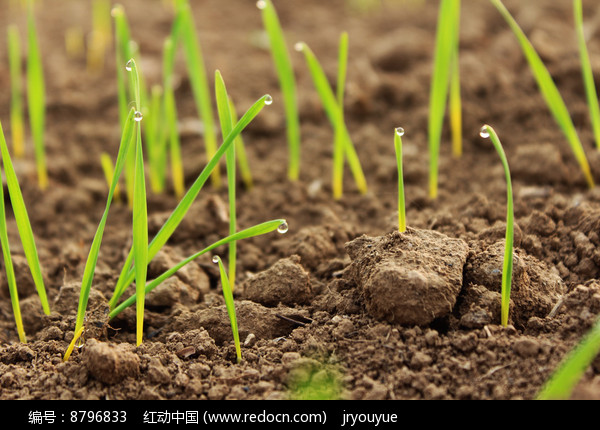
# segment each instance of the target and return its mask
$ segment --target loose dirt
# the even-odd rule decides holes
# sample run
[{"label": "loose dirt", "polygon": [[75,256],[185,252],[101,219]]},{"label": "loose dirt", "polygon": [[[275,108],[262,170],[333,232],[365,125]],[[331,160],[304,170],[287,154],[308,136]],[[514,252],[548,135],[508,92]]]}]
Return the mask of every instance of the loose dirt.
[{"label": "loose dirt", "polygon": [[[107,304],[131,243],[131,214],[125,201],[112,205],[88,308],[84,343],[66,363],[61,359],[72,338],[82,272],[108,194],[99,161],[102,151],[115,156],[120,136],[113,51],[108,52],[104,69],[95,73],[86,70],[85,59],[68,57],[64,43],[65,29],[77,26],[89,33],[91,18],[87,2],[61,0],[61,6],[40,1],[37,15],[47,83],[47,147],[51,187],[43,193],[37,189],[31,144],[17,168],[37,243],[53,313],[44,316],[27,267],[14,220],[9,214],[9,231],[28,344],[18,343],[5,276],[0,289],[0,399],[303,399],[309,386],[318,386],[322,395],[346,399],[531,399],[600,314],[600,190],[588,189],[563,135],[549,113],[514,37],[490,2],[464,0],[461,31],[461,69],[464,127],[464,155],[452,157],[447,129],[442,144],[439,197],[432,201],[427,194],[427,114],[438,3],[384,0],[365,12],[344,1],[274,1],[290,46],[301,40],[310,45],[335,83],[339,33],[349,32],[350,52],[345,106],[348,126],[367,177],[369,191],[361,196],[346,171],[343,198],[336,201],[331,196],[332,132],[300,53],[291,52],[298,79],[302,133],[301,179],[293,183],[287,179],[287,147],[282,99],[255,2],[192,1],[209,77],[219,68],[240,112],[264,94],[272,94],[275,103],[264,109],[243,134],[256,186],[238,188],[238,222],[241,229],[271,219],[286,218],[290,231],[240,241],[235,295],[243,359],[238,365],[217,268],[206,254],[147,296],[144,343],[135,347],[135,310],[129,309],[108,321]],[[570,3],[545,0],[532,2],[505,1],[547,64],[575,120],[598,183],[600,179],[600,154],[594,147],[583,89]],[[206,185],[166,247],[149,266],[150,278],[228,234],[227,191]],[[149,84],[161,83],[162,43],[170,30],[173,12],[160,1],[124,0],[124,6],[143,59],[140,66]],[[493,125],[502,140],[512,172],[515,195],[515,268],[509,327],[499,326],[500,290],[506,209],[506,191],[501,164],[490,142],[478,137],[483,123]],[[206,163],[201,132],[182,56],[177,65],[177,96],[187,185],[195,179]],[[392,135],[396,126],[403,126],[408,232],[396,232],[397,174]],[[148,197],[150,236],[154,236],[177,203],[171,189]],[[590,3],[585,10],[593,69],[600,72],[599,16]],[[600,362],[596,358],[572,397],[600,399]],[[0,117],[8,133],[10,92],[7,61],[0,61]],[[1,0],[0,28],[16,22],[24,33],[23,13]],[[6,58],[5,31],[0,38],[0,58]],[[226,260],[226,248],[214,250]]]}]

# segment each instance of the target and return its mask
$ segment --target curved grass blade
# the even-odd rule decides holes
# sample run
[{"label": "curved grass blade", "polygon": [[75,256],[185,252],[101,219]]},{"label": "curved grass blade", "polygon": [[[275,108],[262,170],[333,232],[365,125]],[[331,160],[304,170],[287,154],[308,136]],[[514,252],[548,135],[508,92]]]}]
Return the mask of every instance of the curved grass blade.
[{"label": "curved grass blade", "polygon": [[589,187],[593,188],[595,185],[588,161],[576,130],[566,106],[550,74],[532,45],[518,24],[500,0],[490,0],[502,15],[517,38],[545,100],[556,121],[562,130],[569,143]]},{"label": "curved grass blade", "polygon": [[[197,34],[193,17],[189,4],[187,0],[178,0],[177,9],[180,21],[180,39],[184,49],[185,57],[189,73],[190,81],[198,113],[201,117],[204,127],[204,134],[207,159],[212,159],[217,151],[217,142],[215,130],[213,109],[202,51],[199,43],[197,39]],[[221,187],[220,171],[215,169],[212,176],[212,182],[215,187]]]},{"label": "curved grass blade", "polygon": [[506,327],[508,323],[510,297],[512,281],[513,263],[514,222],[513,198],[511,177],[507,159],[502,146],[495,130],[488,125],[484,125],[481,130],[481,136],[485,138],[490,138],[501,160],[505,174],[507,189],[507,214],[506,219],[505,250],[503,264],[501,291],[501,324]]},{"label": "curved grass blade", "polygon": [[[190,187],[185,195],[151,242],[148,248],[148,261],[150,261],[169,239],[182,220],[189,209],[208,178],[217,165],[220,159],[241,132],[258,114],[271,99],[271,95],[264,95],[252,105],[237,123],[230,134],[225,138],[223,143],[192,185]],[[126,260],[112,297],[109,304],[112,310],[121,296],[134,277],[132,268],[133,258],[133,254],[130,252]]]},{"label": "curved grass blade", "polygon": [[48,179],[44,138],[45,130],[45,89],[44,76],[41,56],[34,19],[33,4],[30,0],[28,4],[28,14],[27,18],[28,36],[27,77],[27,96],[29,111],[30,124],[35,150],[39,187],[43,190],[47,188],[48,184]]},{"label": "curved grass blade", "polygon": [[44,284],[42,272],[32,229],[17,177],[13,166],[5,139],[1,123],[0,124],[0,150],[4,167],[7,185],[11,202],[23,248],[33,279],[39,297],[45,314],[50,314],[50,308]]},{"label": "curved grass blade", "polygon": [[429,149],[429,196],[433,199],[437,198],[438,192],[438,178],[440,143],[441,139],[445,110],[448,97],[450,71],[456,48],[456,40],[458,32],[456,28],[460,5],[459,0],[441,0],[439,12],[434,59],[434,65],[431,82],[429,109],[428,131]]},{"label": "curved grass blade", "polygon": [[542,400],[566,400],[570,398],[575,387],[585,372],[600,352],[600,319],[598,319],[594,325],[576,347],[568,354],[537,395],[535,399]]},{"label": "curved grass blade", "polygon": [[233,335],[236,352],[236,360],[238,364],[242,361],[241,351],[235,306],[232,290],[224,266],[220,257],[215,256],[212,261],[218,263],[221,279],[222,289],[227,311],[229,316]]},{"label": "curved grass blade", "polygon": [[[231,145],[228,149],[226,155],[227,176],[229,209],[229,235],[235,234],[237,221],[236,204],[236,160],[235,145]],[[215,91],[220,122],[223,136],[227,136],[231,131],[233,124],[230,108],[230,104],[228,95],[224,81],[219,70],[215,71]],[[229,244],[229,278],[231,281],[231,288],[235,288],[236,272],[236,259],[237,247],[235,241]]]},{"label": "curved grass blade", "polygon": [[14,24],[7,27],[7,34],[9,58],[9,63],[11,87],[11,108],[10,112],[11,126],[12,146],[15,157],[20,158],[25,155],[24,136],[23,101],[22,89],[21,68],[21,56],[20,41],[18,29]]},{"label": "curved grass blade", "polygon": [[[232,242],[269,233],[275,230],[279,230],[282,226],[287,224],[284,219],[275,219],[277,220],[268,221],[238,232],[233,235],[228,236],[214,243],[202,250],[185,259],[150,282],[146,286],[146,294],[147,294],[190,262],[220,246],[226,245]],[[135,303],[135,296],[131,296],[116,307],[109,313],[109,320],[115,317],[125,309]]]},{"label": "curved grass blade", "polygon": [[[300,42],[296,47],[299,51],[303,52],[315,87],[320,97],[327,116],[333,126],[334,130],[339,129],[340,118],[341,112],[335,95],[320,64],[312,51],[306,43]],[[344,122],[343,129],[344,153],[354,177],[355,182],[359,192],[363,194],[367,192],[367,186],[365,177],[359,160],[345,123]]]},{"label": "curved grass blade", "polygon": [[273,59],[281,88],[286,116],[287,130],[287,135],[289,150],[289,155],[288,178],[293,181],[298,180],[300,167],[300,131],[299,116],[297,102],[297,93],[295,77],[293,68],[283,32],[275,8],[270,0],[265,0],[258,3],[258,6],[261,11],[264,27],[269,38],[271,55]]},{"label": "curved grass blade", "polygon": [[404,134],[404,129],[400,127],[395,129],[394,138],[394,143],[397,162],[398,176],[398,227],[400,232],[406,232],[406,221],[405,198],[404,188],[403,171],[402,137]]},{"label": "curved grass blade", "polygon": [[581,61],[582,73],[593,131],[597,149],[600,149],[600,109],[590,59],[586,43],[583,25],[583,21],[582,0],[573,0],[574,9],[575,23]]},{"label": "curved grass blade", "polygon": [[83,325],[93,278],[109,210],[113,197],[116,193],[118,182],[122,172],[129,149],[132,144],[135,133],[134,124],[134,109],[131,109],[128,117],[124,125],[124,129],[122,135],[117,158],[110,182],[110,186],[105,209],[98,226],[89,252],[83,274],[76,320],[75,332],[77,332]]},{"label": "curved grass blade", "polygon": [[[22,320],[19,302],[19,299],[15,276],[10,249],[6,221],[6,214],[4,200],[4,195],[3,186],[0,186],[0,242],[2,249],[7,282],[18,336],[20,341],[23,343],[27,342]],[[0,175],[2,170],[0,167]]]}]

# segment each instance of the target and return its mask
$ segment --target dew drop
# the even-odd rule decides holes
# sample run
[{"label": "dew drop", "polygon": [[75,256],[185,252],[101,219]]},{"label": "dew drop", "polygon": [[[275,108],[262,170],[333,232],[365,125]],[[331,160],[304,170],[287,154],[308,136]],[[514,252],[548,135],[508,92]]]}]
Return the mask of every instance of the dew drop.
[{"label": "dew drop", "polygon": [[401,127],[397,127],[395,130],[396,134],[401,137],[402,136],[406,133],[405,132],[404,128]]},{"label": "dew drop", "polygon": [[257,8],[261,10],[265,9],[267,5],[266,1],[262,0],[258,0],[256,4]]},{"label": "dew drop", "polygon": [[143,117],[143,116],[142,112],[138,111],[137,110],[134,114],[134,120],[138,122],[142,121]]},{"label": "dew drop", "polygon": [[112,17],[116,17],[120,12],[122,7],[116,6],[111,9],[111,15]]},{"label": "dew drop", "polygon": [[302,52],[305,46],[305,43],[303,42],[298,42],[294,45],[294,49],[298,52]]},{"label": "dew drop", "polygon": [[131,58],[126,64],[125,68],[127,71],[131,71],[132,69],[133,61]]},{"label": "dew drop", "polygon": [[277,231],[282,234],[286,233],[288,231],[289,227],[286,221],[284,221],[278,226]]},{"label": "dew drop", "polygon": [[212,262],[216,264],[217,263],[220,261],[220,257],[216,255],[214,257],[213,255]]},{"label": "dew drop", "polygon": [[490,134],[488,130],[488,129],[487,125],[485,125],[481,128],[480,132],[480,136],[483,138],[489,138]]},{"label": "dew drop", "polygon": [[273,99],[272,96],[268,95],[266,96],[264,101],[266,105],[271,105],[273,103]]}]

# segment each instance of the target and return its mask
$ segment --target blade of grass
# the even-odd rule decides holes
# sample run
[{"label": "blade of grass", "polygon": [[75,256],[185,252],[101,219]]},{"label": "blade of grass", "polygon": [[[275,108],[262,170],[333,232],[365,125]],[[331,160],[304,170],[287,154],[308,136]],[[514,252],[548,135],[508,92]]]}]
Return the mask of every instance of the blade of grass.
[{"label": "blade of grass", "polygon": [[[111,157],[108,153],[103,152],[100,158],[101,166],[107,183],[110,190],[112,184],[112,180],[114,173],[114,168]],[[114,192],[114,197],[115,201],[120,201],[120,188],[118,184],[116,184]]]},{"label": "blade of grass", "polygon": [[[134,58],[132,50],[131,40],[129,27],[125,11],[122,5],[116,4],[111,11],[111,14],[114,19],[115,27],[115,50],[117,70],[117,88],[121,129],[124,129],[129,109],[129,101],[135,97],[131,92],[131,86],[128,85],[128,77],[122,65],[126,63],[129,59]],[[133,194],[135,151],[133,144],[129,149],[126,159],[125,172],[125,190],[129,207],[132,207],[133,199]]]},{"label": "blade of grass", "polygon": [[43,277],[34,237],[29,218],[15,171],[12,162],[5,139],[3,129],[0,121],[0,150],[6,178],[7,186],[14,215],[24,251],[38,295],[41,301],[42,307],[45,314],[50,314],[50,308],[44,284]]},{"label": "blade of grass", "polygon": [[581,61],[582,72],[591,121],[597,149],[600,149],[600,109],[589,54],[587,49],[583,24],[583,19],[582,0],[573,0],[575,23]]},{"label": "blade of grass", "polygon": [[[226,155],[227,177],[229,208],[229,235],[235,234],[237,225],[236,202],[236,160],[235,145],[231,145],[228,149]],[[223,78],[219,70],[215,71],[215,91],[220,122],[223,136],[227,136],[231,131],[233,124],[230,109],[229,98]],[[235,241],[229,244],[229,278],[231,281],[231,289],[235,288],[236,272],[236,261],[237,247]]]},{"label": "blade of grass", "polygon": [[[141,118],[141,113],[138,109],[134,115],[136,126],[135,171],[133,209],[133,257],[135,264],[136,302],[136,342],[138,346],[142,343],[145,301],[145,288],[147,275],[148,257],[148,227],[144,164],[142,141]],[[140,109],[141,104],[140,99],[140,87],[138,70],[135,60],[131,59],[128,63],[128,69],[131,74],[131,83],[134,90],[136,106]]]},{"label": "blade of grass", "polygon": [[227,311],[229,316],[233,335],[236,352],[236,360],[238,364],[242,361],[241,351],[235,306],[232,290],[229,280],[228,280],[226,271],[220,257],[217,256],[213,257],[213,262],[218,263],[220,272],[222,289]]},{"label": "blade of grass", "polygon": [[[270,95],[264,95],[252,105],[237,123],[230,134],[226,137],[220,147],[188,190],[170,216],[151,242],[148,249],[148,261],[150,261],[168,240],[184,217],[200,191],[223,155],[241,132],[258,114],[272,99]],[[133,271],[131,268],[133,261],[133,254],[130,252],[126,260],[116,285],[115,290],[109,304],[112,310],[120,297],[128,286],[133,280]]]},{"label": "blade of grass", "polygon": [[335,127],[332,178],[332,190],[334,199],[338,200],[342,197],[343,191],[344,152],[344,96],[347,70],[348,52],[348,33],[342,32],[339,45],[338,62],[338,73],[336,94],[337,98],[338,112],[337,123]]},{"label": "blade of grass", "polygon": [[89,251],[82,279],[75,330],[76,333],[83,325],[89,297],[101,244],[106,223],[113,197],[116,193],[119,179],[123,170],[126,158],[129,152],[129,148],[133,143],[133,139],[135,135],[134,122],[134,114],[135,110],[131,109],[124,126],[118,153],[111,179],[109,179],[110,186],[104,212],[100,221]]},{"label": "blade of grass", "polygon": [[152,192],[158,194],[163,193],[165,182],[164,178],[165,164],[165,157],[162,151],[164,148],[162,133],[162,129],[164,121],[162,104],[164,99],[163,92],[163,88],[159,85],[154,85],[151,90],[150,105],[148,110],[144,115],[144,119],[146,126],[145,140],[149,166],[149,179]]},{"label": "blade of grass", "polygon": [[27,96],[31,131],[34,144],[39,185],[40,189],[45,190],[48,185],[48,179],[44,138],[45,130],[45,89],[44,76],[41,55],[36,30],[33,6],[33,2],[29,0],[27,17],[28,39],[27,74]]},{"label": "blade of grass", "polygon": [[90,72],[97,73],[104,68],[105,54],[111,42],[111,4],[110,0],[94,0],[92,3],[92,30],[88,48],[87,67]]},{"label": "blade of grass", "polygon": [[[169,269],[146,285],[146,295],[167,279],[172,276],[183,267],[192,261],[220,246],[226,245],[232,242],[269,233],[275,230],[284,232],[286,229],[281,227],[287,225],[285,219],[277,219],[262,223],[235,233],[234,235],[228,236],[214,243],[200,251],[181,261],[181,262]],[[135,296],[131,296],[108,313],[109,320],[114,318],[125,309],[135,303]]]},{"label": "blade of grass", "polygon": [[11,108],[10,112],[11,126],[12,146],[15,157],[21,158],[25,155],[24,136],[23,101],[22,89],[21,66],[21,56],[20,39],[18,29],[14,24],[7,27],[7,33],[9,61],[11,88]]},{"label": "blade of grass", "polygon": [[[4,200],[4,195],[3,186],[0,186],[0,242],[2,249],[4,264],[11,302],[18,336],[20,341],[23,343],[27,342],[22,320],[19,302],[19,299],[15,276],[10,249],[6,221],[6,214]],[[0,167],[0,174],[2,173],[2,169]]]},{"label": "blade of grass", "polygon": [[[180,40],[183,45],[185,57],[189,72],[190,81],[194,98],[198,112],[204,124],[204,136],[207,159],[212,159],[217,149],[217,142],[214,121],[214,116],[204,61],[201,48],[196,36],[197,34],[193,17],[189,4],[187,0],[178,0],[177,7],[177,12],[181,19],[180,36]],[[212,183],[217,188],[221,186],[220,171],[215,169],[212,176]]]},{"label": "blade of grass", "polygon": [[517,38],[519,43],[528,62],[542,94],[552,114],[565,135],[589,187],[593,188],[595,185],[588,161],[576,130],[566,106],[550,74],[532,45],[518,24],[500,0],[490,0],[502,15]]},{"label": "blade of grass", "polygon": [[284,107],[286,115],[287,133],[289,152],[288,178],[293,181],[298,180],[300,167],[300,131],[299,116],[297,102],[297,92],[294,72],[284,35],[276,10],[270,0],[260,0],[257,5],[261,11],[264,27],[269,38],[271,55],[274,62],[280,85],[284,102]]},{"label": "blade of grass", "polygon": [[168,37],[165,42],[164,47],[163,73],[164,85],[164,104],[165,120],[169,142],[171,165],[172,182],[175,194],[180,199],[185,193],[185,189],[183,165],[181,155],[180,142],[177,124],[177,111],[173,83],[173,73],[175,58],[175,46],[173,37]]},{"label": "blade of grass", "polygon": [[504,151],[497,134],[493,128],[488,125],[484,125],[481,130],[480,135],[485,138],[490,138],[500,158],[505,173],[507,190],[507,211],[506,222],[505,245],[501,286],[501,324],[506,327],[508,322],[510,299],[512,281],[513,263],[514,222],[513,198],[511,177],[507,159]]},{"label": "blade of grass", "polygon": [[575,387],[582,377],[585,372],[600,352],[600,319],[598,319],[594,325],[579,343],[563,360],[537,395],[536,400],[569,400]]},{"label": "blade of grass", "polygon": [[[339,128],[340,119],[340,108],[337,102],[336,97],[328,81],[324,71],[313,52],[305,42],[300,42],[296,45],[296,49],[304,53],[305,59],[315,87],[320,97],[327,116],[331,123],[334,129]],[[354,177],[356,185],[360,193],[364,194],[368,191],[365,177],[362,168],[346,126],[344,122],[343,129],[344,153]]]},{"label": "blade of grass", "polygon": [[398,227],[400,232],[406,232],[405,194],[404,191],[403,168],[402,140],[401,138],[405,132],[402,127],[395,128],[394,139],[394,143],[397,163],[398,175]]},{"label": "blade of grass", "polygon": [[455,22],[455,40],[452,59],[452,65],[450,81],[449,106],[449,111],[450,125],[452,137],[452,153],[455,158],[460,158],[462,155],[462,106],[461,95],[460,72],[459,47],[460,13],[460,2],[459,0],[455,11],[456,15]]},{"label": "blade of grass", "polygon": [[63,362],[67,362],[71,355],[73,351],[76,344],[85,330],[85,326],[81,326],[74,334],[74,336],[69,345],[67,349],[63,358]]},{"label": "blade of grass", "polygon": [[434,58],[434,64],[431,82],[429,108],[428,130],[429,150],[429,196],[433,199],[437,198],[438,192],[438,177],[440,145],[446,105],[448,97],[450,71],[455,51],[456,39],[458,32],[456,28],[458,24],[456,21],[459,15],[458,10],[460,5],[459,0],[441,0],[439,11]]}]

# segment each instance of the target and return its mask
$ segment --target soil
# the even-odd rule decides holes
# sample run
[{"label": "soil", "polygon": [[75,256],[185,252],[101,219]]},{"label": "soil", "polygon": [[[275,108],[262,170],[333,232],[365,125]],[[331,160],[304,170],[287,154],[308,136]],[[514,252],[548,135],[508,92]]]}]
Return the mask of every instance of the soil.
[{"label": "soil", "polygon": [[[235,296],[243,359],[238,365],[217,271],[208,254],[195,261],[147,297],[144,343],[135,347],[135,313],[131,308],[107,323],[107,303],[131,243],[131,214],[125,202],[112,205],[89,303],[84,344],[66,363],[61,359],[72,337],[83,266],[105,203],[107,190],[99,160],[103,150],[115,156],[120,135],[113,50],[109,51],[102,71],[88,72],[84,58],[66,55],[64,31],[75,26],[89,33],[92,21],[88,1],[39,2],[37,15],[47,84],[47,147],[51,187],[43,192],[37,189],[32,148],[17,166],[53,309],[45,316],[31,281],[13,218],[9,217],[9,231],[28,343],[18,343],[5,277],[0,290],[0,399],[303,399],[316,385],[322,395],[345,399],[533,399],[566,353],[581,339],[600,313],[600,190],[587,187],[567,143],[547,109],[515,38],[490,2],[464,0],[460,45],[465,152],[459,159],[451,155],[448,130],[444,130],[438,199],[428,198],[427,114],[438,3],[385,0],[364,11],[349,1],[274,1],[290,46],[301,40],[310,45],[335,83],[339,33],[349,32],[350,50],[345,106],[348,126],[367,177],[369,192],[359,195],[347,170],[343,198],[331,199],[332,132],[300,53],[291,52],[298,80],[302,129],[301,180],[292,183],[286,178],[287,152],[283,106],[274,67],[265,46],[260,15],[253,0],[192,2],[209,77],[219,68],[240,112],[266,93],[275,99],[243,133],[255,184],[251,190],[239,182],[238,221],[240,229],[275,218],[286,218],[290,231],[240,241]],[[596,180],[600,183],[600,154],[594,148],[572,23],[571,2],[543,0],[534,2],[505,1],[538,50],[565,99],[588,154]],[[166,247],[150,265],[150,276],[227,235],[227,191],[206,185]],[[160,84],[163,40],[170,31],[173,13],[162,1],[124,0],[124,6],[143,56],[141,68],[149,84]],[[504,244],[506,191],[502,167],[492,144],[478,136],[484,122],[493,125],[502,140],[511,168],[515,197],[515,267],[509,327],[500,327],[500,283]],[[183,61],[179,56],[177,97],[187,184],[191,184],[206,163],[200,128]],[[392,135],[396,126],[404,126],[404,166],[408,231],[397,232],[397,174]],[[162,194],[149,193],[150,236],[155,234],[178,202],[170,189]],[[600,16],[589,1],[585,10],[593,70],[600,73]],[[600,362],[597,358],[573,393],[573,398],[600,399]],[[0,114],[8,136],[10,91],[7,63],[0,61]],[[0,28],[18,22],[24,36],[23,12],[1,0]],[[6,58],[6,40],[1,32],[0,58]],[[227,249],[215,250],[226,260]]]}]

